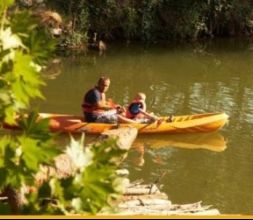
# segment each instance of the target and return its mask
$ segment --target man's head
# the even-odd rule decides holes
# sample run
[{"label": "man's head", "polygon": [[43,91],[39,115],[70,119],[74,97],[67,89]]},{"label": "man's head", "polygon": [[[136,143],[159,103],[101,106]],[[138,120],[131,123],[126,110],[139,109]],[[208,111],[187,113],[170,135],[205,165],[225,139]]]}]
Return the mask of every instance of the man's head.
[{"label": "man's head", "polygon": [[97,84],[97,88],[98,88],[100,92],[104,93],[108,90],[110,85],[110,81],[109,77],[101,76],[103,77],[100,77]]},{"label": "man's head", "polygon": [[139,92],[139,94],[138,92],[135,98],[136,100],[140,100],[145,101],[146,99],[146,95],[143,93]]}]

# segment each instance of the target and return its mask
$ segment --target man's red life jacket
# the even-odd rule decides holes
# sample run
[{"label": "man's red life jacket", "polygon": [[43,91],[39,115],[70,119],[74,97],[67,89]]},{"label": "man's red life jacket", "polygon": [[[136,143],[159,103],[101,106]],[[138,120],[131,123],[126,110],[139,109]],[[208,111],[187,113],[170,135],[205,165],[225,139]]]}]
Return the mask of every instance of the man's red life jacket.
[{"label": "man's red life jacket", "polygon": [[97,90],[99,92],[100,96],[100,100],[102,100],[102,95],[100,91],[96,88],[92,88],[94,89],[89,90],[86,94],[83,101],[82,108],[83,112],[90,113],[102,112],[104,110],[102,110],[98,108],[97,107],[96,105],[86,102],[85,103],[86,97],[86,96],[89,92],[93,90]]},{"label": "man's red life jacket", "polygon": [[[87,102],[85,102],[86,96],[89,92],[93,90],[97,90],[99,92],[100,96],[100,100],[102,100],[102,94],[96,87],[92,89],[87,92],[85,96],[83,101],[82,108],[83,112],[90,113],[94,113],[94,114],[98,113],[98,114],[103,112],[106,110],[100,109],[95,105]],[[113,109],[116,105],[116,104],[111,101],[113,100],[109,100],[108,103]]]}]

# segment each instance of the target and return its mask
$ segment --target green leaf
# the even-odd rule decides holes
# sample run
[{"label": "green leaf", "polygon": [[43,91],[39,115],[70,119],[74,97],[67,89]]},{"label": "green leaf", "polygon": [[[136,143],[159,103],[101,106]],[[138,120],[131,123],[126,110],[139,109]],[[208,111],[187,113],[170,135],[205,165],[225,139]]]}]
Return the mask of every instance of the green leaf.
[{"label": "green leaf", "polygon": [[33,111],[27,116],[29,117],[23,116],[21,117],[19,122],[19,126],[21,127],[25,134],[26,135],[32,138],[42,140],[40,141],[46,142],[50,140],[54,136],[49,130],[49,119],[42,119],[38,120],[39,115],[38,114],[37,112]]},{"label": "green leaf", "polygon": [[51,195],[51,189],[49,183],[50,182],[45,182],[39,187],[38,192],[38,196],[41,198],[50,197]]},{"label": "green leaf", "polygon": [[33,57],[34,57],[36,62],[40,64],[43,64],[49,59],[50,55],[55,48],[56,46],[56,41],[49,39],[49,37],[43,29],[39,29],[41,30],[36,32],[34,31],[30,33],[27,45],[30,49],[30,52]]},{"label": "green leaf", "polygon": [[16,100],[22,103],[26,106],[28,106],[29,102],[29,96],[26,92],[25,89],[25,85],[23,85],[23,83],[19,81],[17,81],[12,83],[12,89],[14,96]]},{"label": "green leaf", "polygon": [[6,180],[8,176],[8,173],[6,168],[0,168],[0,190],[2,191],[3,188],[6,184]]},{"label": "green leaf", "polygon": [[20,37],[25,45],[28,46],[26,45],[27,39],[28,39],[31,32],[34,31],[36,32],[38,30],[34,30],[37,28],[38,24],[34,18],[28,10],[23,10],[25,11],[19,11],[13,14],[11,18],[10,19],[10,25],[13,32],[20,36]]},{"label": "green leaf", "polygon": [[83,173],[82,179],[83,185],[83,187],[80,194],[83,202],[83,209],[90,212],[95,213],[99,211],[102,207],[110,205],[108,203],[108,202],[112,194],[116,194],[117,193],[114,187],[113,183],[115,178],[116,178],[115,173],[115,168],[111,166],[106,166],[106,165],[99,168],[94,164],[88,166]]},{"label": "green leaf", "polygon": [[61,185],[60,181],[55,178],[52,178],[49,183],[51,190],[51,196],[55,198],[57,198],[61,201],[63,202],[64,200],[64,189]]},{"label": "green leaf", "polygon": [[47,147],[46,144],[44,146],[40,141],[40,140],[33,139],[25,136],[22,136],[18,138],[22,149],[23,154],[22,157],[25,164],[26,164],[27,168],[33,171],[37,171],[39,166],[39,164],[49,164],[53,162],[53,159],[58,153],[60,151],[54,148]]},{"label": "green leaf", "polygon": [[28,168],[35,171],[38,170],[38,164],[40,159],[44,159],[43,158],[39,149],[37,145],[38,145],[38,140],[34,140],[26,137],[20,137],[19,140],[22,147],[23,154],[22,158],[23,157],[25,163]]},{"label": "green leaf", "polygon": [[5,9],[10,6],[14,3],[14,0],[1,0],[0,3],[0,11],[1,9],[0,13]]},{"label": "green leaf", "polygon": [[9,105],[10,106],[6,107],[4,112],[5,114],[5,118],[4,120],[7,124],[14,125],[16,124],[15,116],[16,114],[15,110],[13,106]]},{"label": "green leaf", "polygon": [[101,143],[97,144],[92,147],[92,149],[93,153],[97,156],[94,158],[94,162],[97,163],[98,166],[106,165],[110,164],[115,165],[121,161],[122,157],[126,152],[125,150],[122,150],[118,148],[117,144],[117,140],[113,139],[108,139]]},{"label": "green leaf", "polygon": [[16,124],[15,117],[16,113],[14,107],[10,105],[9,106],[5,108],[4,115],[5,113],[5,118],[4,120],[7,124],[14,125]]},{"label": "green leaf", "polygon": [[5,204],[1,202],[0,205],[0,215],[10,215],[12,213],[9,205],[5,203]]},{"label": "green leaf", "polygon": [[[2,136],[0,140],[0,157],[4,155],[5,151],[5,147],[10,143],[10,137],[5,135],[6,136]],[[1,168],[1,164],[0,162],[0,166]]]},{"label": "green leaf", "polygon": [[[7,169],[7,176],[5,180],[5,185],[10,185],[14,187],[12,188],[18,189],[23,185],[24,181],[26,176],[25,177],[24,173],[20,172],[21,171],[19,167],[15,166],[14,168],[14,166]],[[27,175],[29,174],[25,174]]]},{"label": "green leaf", "polygon": [[22,51],[17,51],[15,57],[13,69],[13,75],[10,76],[10,80],[12,81],[11,86],[16,101],[23,103],[27,107],[30,101],[30,98],[43,98],[43,97],[39,89],[41,85],[44,85],[44,83],[37,71],[35,66],[30,55],[26,55],[21,52]]},{"label": "green leaf", "polygon": [[44,84],[42,80],[41,80],[37,70],[36,69],[35,65],[34,67],[33,59],[31,55],[24,54],[20,51],[17,51],[15,55],[14,65],[13,72],[17,78],[17,79],[21,78],[23,79],[25,83],[29,83],[32,85],[39,85]]},{"label": "green leaf", "polygon": [[10,104],[11,100],[10,95],[6,93],[1,93],[1,90],[0,93],[0,99],[3,103]]}]

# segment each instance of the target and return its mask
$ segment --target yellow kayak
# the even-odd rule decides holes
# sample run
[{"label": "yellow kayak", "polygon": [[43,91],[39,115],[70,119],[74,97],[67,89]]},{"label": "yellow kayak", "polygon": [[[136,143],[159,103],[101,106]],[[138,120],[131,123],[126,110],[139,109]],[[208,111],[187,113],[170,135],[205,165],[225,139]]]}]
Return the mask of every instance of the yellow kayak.
[{"label": "yellow kayak", "polygon": [[139,133],[144,134],[156,133],[154,134],[163,133],[169,134],[186,133],[209,132],[214,131],[220,129],[227,123],[228,119],[228,115],[225,113],[211,113],[190,115],[174,116],[171,122],[168,122],[168,117],[161,117],[158,121],[148,124],[137,123],[131,124],[117,124],[95,123],[91,123],[83,122],[82,117],[78,116],[62,114],[56,114],[40,113],[39,118],[49,118],[49,126],[51,131],[57,132],[79,133],[84,132],[90,134],[100,134],[106,130],[121,127],[133,127],[137,128]]}]

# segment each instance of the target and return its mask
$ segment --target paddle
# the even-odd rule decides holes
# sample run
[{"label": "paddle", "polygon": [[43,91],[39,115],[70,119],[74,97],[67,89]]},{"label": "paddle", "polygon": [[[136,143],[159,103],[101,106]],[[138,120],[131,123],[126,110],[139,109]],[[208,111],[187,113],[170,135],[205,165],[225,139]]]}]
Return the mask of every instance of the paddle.
[{"label": "paddle", "polygon": [[157,127],[159,127],[163,122],[172,123],[173,121],[173,115],[169,115],[171,116],[165,117],[159,118],[159,117],[150,123],[151,124],[156,122],[157,123]]},{"label": "paddle", "polygon": [[81,123],[74,124],[69,126],[64,129],[67,131],[74,131],[81,128],[82,126],[87,124],[87,122],[79,122]]}]

